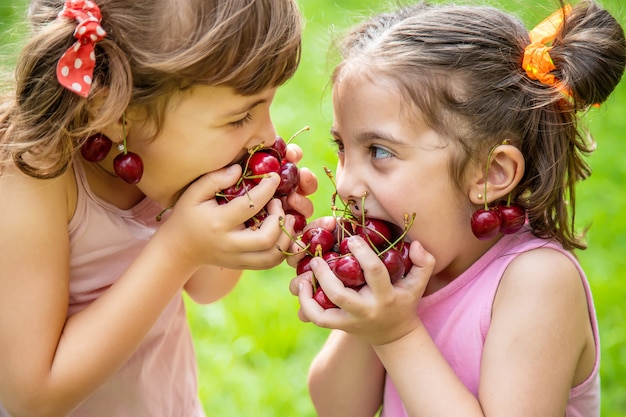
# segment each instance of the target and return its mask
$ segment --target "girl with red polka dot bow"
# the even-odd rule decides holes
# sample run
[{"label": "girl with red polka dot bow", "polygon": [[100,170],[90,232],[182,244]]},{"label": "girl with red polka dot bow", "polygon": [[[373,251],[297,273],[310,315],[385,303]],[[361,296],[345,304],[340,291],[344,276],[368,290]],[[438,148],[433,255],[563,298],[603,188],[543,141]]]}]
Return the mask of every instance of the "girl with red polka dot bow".
[{"label": "girl with red polka dot bow", "polygon": [[[308,218],[314,212],[308,196],[318,185],[313,173],[301,167],[298,191],[283,200],[273,198],[281,178],[269,173],[244,197],[219,205],[214,194],[236,183],[242,173],[238,162],[252,149],[271,146],[277,138],[269,110],[277,88],[293,75],[300,61],[301,19],[295,0],[155,0],[147,1],[125,0],[33,0],[28,13],[33,30],[17,63],[15,88],[0,106],[0,416],[179,416],[192,417],[205,416],[197,395],[196,362],[181,293],[200,303],[210,303],[230,293],[245,269],[266,269],[280,264],[285,255],[275,247],[288,247],[290,239],[281,226],[293,233],[295,217],[285,212],[291,208]],[[260,228],[246,228],[244,223],[264,207],[268,214]],[[296,164],[303,156],[299,147],[288,144],[285,159]]]}]

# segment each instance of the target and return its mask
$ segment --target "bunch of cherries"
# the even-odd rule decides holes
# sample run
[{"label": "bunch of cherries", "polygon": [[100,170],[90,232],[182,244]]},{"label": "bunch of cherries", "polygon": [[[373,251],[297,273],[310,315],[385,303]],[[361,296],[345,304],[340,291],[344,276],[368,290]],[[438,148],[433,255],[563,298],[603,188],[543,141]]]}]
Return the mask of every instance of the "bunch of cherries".
[{"label": "bunch of cherries", "polygon": [[[273,197],[283,199],[296,191],[298,187],[300,178],[298,167],[292,162],[286,160],[287,144],[299,133],[310,128],[305,127],[292,136],[287,143],[282,137],[277,136],[275,142],[269,147],[257,147],[249,150],[248,155],[239,163],[242,167],[242,174],[236,183],[229,187],[216,193],[216,201],[220,204],[225,204],[237,197],[248,196],[249,191],[259,183],[265,177],[273,172],[280,176],[280,183]],[[245,223],[246,226],[255,229],[259,227],[268,215],[266,206]],[[302,231],[306,224],[306,218],[300,213],[288,207],[284,213],[293,215],[296,219],[295,230]],[[250,208],[254,207],[254,202],[250,199]]]},{"label": "bunch of cherries", "polygon": [[[358,261],[348,248],[348,239],[352,236],[358,236],[365,240],[376,253],[387,269],[392,283],[404,277],[412,267],[412,263],[409,257],[409,243],[403,241],[415,218],[405,214],[404,229],[381,219],[354,216],[346,204],[340,217],[335,214],[336,223],[334,231],[330,231],[321,227],[313,227],[306,230],[296,241],[303,249],[306,255],[297,263],[296,270],[298,275],[311,270],[310,261],[317,256],[322,257],[327,263],[337,278],[341,280],[344,285],[357,291],[366,284],[365,276]],[[325,309],[338,307],[328,299],[321,286],[313,278],[314,294],[313,298]],[[332,179],[332,173],[325,167],[326,174]],[[333,212],[336,213],[337,209],[333,202]],[[333,200],[337,197],[335,193]]]},{"label": "bunch of cherries", "polygon": [[511,234],[515,233],[521,229],[525,223],[526,219],[526,213],[523,207],[507,202],[507,205],[497,205],[489,208],[486,204],[484,208],[479,209],[472,215],[471,224],[472,231],[479,240],[488,240],[494,237],[500,232],[506,234]]}]

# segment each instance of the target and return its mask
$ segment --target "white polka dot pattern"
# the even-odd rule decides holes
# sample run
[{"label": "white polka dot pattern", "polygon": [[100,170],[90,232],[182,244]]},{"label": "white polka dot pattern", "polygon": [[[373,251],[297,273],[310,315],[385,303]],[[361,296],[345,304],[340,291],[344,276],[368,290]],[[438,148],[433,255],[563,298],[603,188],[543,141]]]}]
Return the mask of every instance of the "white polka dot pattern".
[{"label": "white polka dot pattern", "polygon": [[78,24],[74,32],[74,38],[78,40],[67,50],[59,60],[56,71],[59,83],[64,87],[83,97],[87,97],[91,87],[95,65],[95,44],[105,37],[106,33],[100,25],[101,19],[100,9],[93,1],[85,0],[67,0],[58,18],[65,18],[77,20]]}]

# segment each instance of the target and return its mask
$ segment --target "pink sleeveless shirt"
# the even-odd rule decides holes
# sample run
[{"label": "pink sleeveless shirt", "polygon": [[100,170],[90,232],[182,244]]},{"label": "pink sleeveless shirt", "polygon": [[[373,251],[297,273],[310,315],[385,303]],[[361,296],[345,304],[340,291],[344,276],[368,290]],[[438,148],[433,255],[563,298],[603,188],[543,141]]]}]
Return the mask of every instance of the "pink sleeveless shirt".
[{"label": "pink sleeveless shirt", "polygon": [[[194,350],[181,294],[174,297],[137,350],[121,370],[87,399],[72,413],[71,417],[200,417],[205,415],[197,395],[197,368]],[[156,216],[162,210],[156,203],[146,198],[130,210],[122,210],[96,197],[90,190],[81,163],[73,164],[79,194],[76,211],[69,225],[71,248],[70,294],[68,315],[74,314],[87,306],[106,291],[128,267],[144,247],[157,228]]]},{"label": "pink sleeveless shirt", "polygon": [[[577,267],[585,290],[596,347],[596,357],[593,371],[587,379],[570,390],[565,417],[598,417],[600,413],[600,389],[599,368],[600,348],[597,322],[591,293],[587,279],[578,261],[557,243],[536,238],[528,232],[521,232],[513,235],[506,235],[465,272],[441,290],[423,298],[418,308],[420,316],[435,343],[462,382],[474,395],[478,397],[482,353],[486,336],[490,325],[493,301],[502,276],[509,263],[521,253],[542,247],[554,249],[566,255]],[[385,383],[382,417],[396,417],[408,415],[390,378],[387,376]]]}]

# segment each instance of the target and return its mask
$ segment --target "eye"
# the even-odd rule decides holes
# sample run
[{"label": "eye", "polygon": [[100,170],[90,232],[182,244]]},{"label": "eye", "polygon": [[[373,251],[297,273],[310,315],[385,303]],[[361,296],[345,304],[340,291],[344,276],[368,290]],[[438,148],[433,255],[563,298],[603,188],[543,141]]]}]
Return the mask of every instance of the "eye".
[{"label": "eye", "polygon": [[251,113],[247,113],[242,119],[228,123],[232,126],[235,127],[241,127],[245,124],[249,122],[252,118],[253,117],[249,114]]},{"label": "eye", "polygon": [[330,141],[332,146],[336,147],[337,148],[337,152],[338,154],[342,154],[344,152],[344,148],[343,143],[341,140],[334,138],[333,137]]},{"label": "eye", "polygon": [[377,159],[381,159],[390,158],[394,155],[393,154],[387,150],[383,148],[378,146],[373,145],[368,149],[370,149],[370,153],[372,158]]}]

